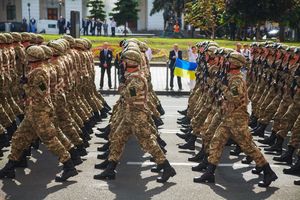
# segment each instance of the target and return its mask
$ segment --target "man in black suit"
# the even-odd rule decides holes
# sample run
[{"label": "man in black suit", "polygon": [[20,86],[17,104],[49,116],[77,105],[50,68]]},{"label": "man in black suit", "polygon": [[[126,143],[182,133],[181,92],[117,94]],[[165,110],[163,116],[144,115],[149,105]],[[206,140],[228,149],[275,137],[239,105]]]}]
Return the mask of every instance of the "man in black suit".
[{"label": "man in black suit", "polygon": [[82,27],[84,31],[84,35],[90,35],[88,33],[89,21],[87,17],[86,19],[82,20]]},{"label": "man in black suit", "polygon": [[113,59],[112,51],[108,49],[108,44],[106,41],[103,46],[103,48],[100,52],[99,60],[100,60],[101,75],[100,84],[100,89],[104,88],[103,87],[104,79],[105,70],[107,72],[108,78],[108,85],[110,89],[112,88],[111,79],[111,67],[112,57]]},{"label": "man in black suit", "polygon": [[[179,49],[177,44],[174,44],[174,48],[171,52],[170,50],[169,57],[169,66],[171,75],[170,76],[170,86],[171,90],[173,90],[174,84],[174,73],[176,58],[182,59],[182,51],[180,50]],[[181,77],[177,77],[177,81],[179,90],[183,90],[182,89]]]},{"label": "man in black suit", "polygon": [[92,20],[90,22],[90,31],[93,37],[95,34],[96,27],[97,25],[95,19],[96,18],[92,18]]},{"label": "man in black suit", "polygon": [[65,28],[66,22],[65,17],[64,19],[61,15],[57,23],[59,31],[59,34],[64,34],[65,32]]}]

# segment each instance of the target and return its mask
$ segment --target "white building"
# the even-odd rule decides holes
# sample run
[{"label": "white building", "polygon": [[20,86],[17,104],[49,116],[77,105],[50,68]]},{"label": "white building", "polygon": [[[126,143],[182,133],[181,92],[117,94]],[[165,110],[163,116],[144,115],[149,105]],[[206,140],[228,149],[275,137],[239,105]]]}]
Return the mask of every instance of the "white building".
[{"label": "white building", "polygon": [[[51,34],[58,33],[57,24],[57,20],[61,14],[68,22],[70,19],[70,11],[79,11],[81,19],[86,17],[90,14],[86,5],[87,0],[0,0],[0,22],[21,22],[23,18],[29,19],[29,16],[36,19],[38,32],[44,29],[47,31],[45,32]],[[139,18],[134,29],[141,30],[163,30],[163,17],[162,12],[156,14],[150,17],[150,12],[152,8],[153,0],[140,0],[139,7],[140,12],[138,13]],[[114,3],[118,0],[102,0],[105,4],[105,10],[107,14],[107,18],[109,17],[108,15],[114,7]]]}]

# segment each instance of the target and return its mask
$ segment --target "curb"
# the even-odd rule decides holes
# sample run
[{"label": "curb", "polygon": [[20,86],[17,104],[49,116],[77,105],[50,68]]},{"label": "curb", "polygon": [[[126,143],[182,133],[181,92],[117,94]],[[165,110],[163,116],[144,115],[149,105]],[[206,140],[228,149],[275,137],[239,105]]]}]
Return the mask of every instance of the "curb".
[{"label": "curb", "polygon": [[[190,92],[188,91],[156,91],[154,92],[158,95],[173,96],[189,96],[190,94]],[[100,90],[98,91],[102,93],[100,94],[109,95],[117,95],[119,94],[117,90]]]}]

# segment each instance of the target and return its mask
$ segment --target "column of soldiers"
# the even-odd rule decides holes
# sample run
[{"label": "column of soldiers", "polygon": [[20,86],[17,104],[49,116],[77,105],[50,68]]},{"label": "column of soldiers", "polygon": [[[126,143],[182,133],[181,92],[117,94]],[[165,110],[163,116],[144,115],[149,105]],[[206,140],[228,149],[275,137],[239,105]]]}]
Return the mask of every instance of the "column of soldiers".
[{"label": "column of soldiers", "polygon": [[[272,42],[254,43],[251,46],[252,59],[248,61],[240,54],[232,49],[220,48],[215,42],[203,42],[197,44],[199,49],[198,66],[196,73],[197,81],[195,89],[191,92],[187,110],[177,111],[185,117],[178,119],[178,123],[182,125],[182,133],[176,135],[187,142],[178,148],[194,150],[197,137],[202,139],[202,148],[195,156],[188,159],[189,161],[200,162],[197,166],[193,167],[193,171],[205,171],[203,175],[194,179],[195,182],[215,182],[214,172],[219,161],[225,145],[237,144],[235,148],[229,155],[239,156],[242,151],[248,156],[241,162],[248,165],[254,160],[256,164],[253,174],[259,174],[263,172],[263,180],[258,185],[262,187],[268,187],[277,177],[253,140],[252,136],[263,137],[257,142],[271,146],[263,149],[267,153],[278,154],[272,160],[288,164],[292,167],[282,170],[286,174],[300,175],[300,151],[299,147],[300,139],[300,97],[300,48]],[[290,130],[291,136],[289,140],[287,150],[283,152],[283,143]],[[272,133],[265,137],[265,129],[272,123]],[[294,153],[297,153],[296,161],[292,165]],[[251,108],[251,117],[248,116],[247,108]],[[246,72],[242,73],[240,68],[245,68]],[[295,182],[296,186],[300,184],[299,180]]]},{"label": "column of soldiers", "polygon": [[91,51],[92,43],[86,39],[76,39],[66,35],[59,39],[45,43],[42,36],[28,33],[2,33],[0,37],[0,122],[0,150],[11,145],[11,151],[8,157],[9,161],[0,172],[0,178],[15,178],[15,168],[27,168],[27,160],[31,153],[31,146],[37,148],[40,141],[53,153],[63,165],[62,175],[56,177],[56,181],[60,182],[64,181],[78,173],[75,166],[82,163],[81,156],[87,155],[86,147],[88,147],[93,126],[108,114],[110,108],[101,95],[96,90],[94,79],[95,75],[93,57]]},{"label": "column of soldiers", "polygon": [[167,145],[160,137],[156,128],[163,124],[160,118],[164,111],[153,89],[151,82],[151,77],[149,63],[145,54],[148,47],[145,43],[135,39],[129,39],[120,43],[123,49],[120,55],[119,64],[120,68],[125,70],[120,70],[120,84],[119,89],[120,97],[113,109],[109,125],[103,129],[99,129],[104,133],[96,135],[109,141],[97,150],[102,151],[106,152],[98,156],[98,159],[105,159],[102,163],[95,165],[95,169],[103,169],[103,172],[93,177],[96,179],[102,180],[111,179],[115,179],[116,175],[115,170],[129,136],[134,135],[137,139],[142,149],[152,155],[151,161],[155,162],[158,165],[150,170],[158,174],[162,171],[161,177],[157,179],[157,182],[164,183],[171,177],[175,176],[176,172],[165,157],[166,150],[163,148]]}]

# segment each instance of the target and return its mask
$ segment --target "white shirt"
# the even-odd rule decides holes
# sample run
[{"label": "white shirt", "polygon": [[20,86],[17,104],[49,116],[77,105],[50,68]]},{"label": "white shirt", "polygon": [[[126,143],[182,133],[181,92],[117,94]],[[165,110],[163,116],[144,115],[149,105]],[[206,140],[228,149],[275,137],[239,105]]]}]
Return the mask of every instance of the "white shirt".
[{"label": "white shirt", "polygon": [[174,50],[175,53],[175,57],[178,58],[178,51]]},{"label": "white shirt", "polygon": [[189,48],[188,51],[189,62],[193,62],[196,63],[197,62],[198,54],[197,53],[193,53],[191,48]]},{"label": "white shirt", "polygon": [[116,27],[116,22],[115,21],[111,21],[111,25],[110,23],[111,27]]},{"label": "white shirt", "polygon": [[149,61],[150,62],[152,58],[153,57],[151,47],[150,49],[149,47],[145,53]]},{"label": "white shirt", "polygon": [[249,49],[245,49],[241,50],[242,55],[243,55],[247,58],[251,59],[251,53]]}]

